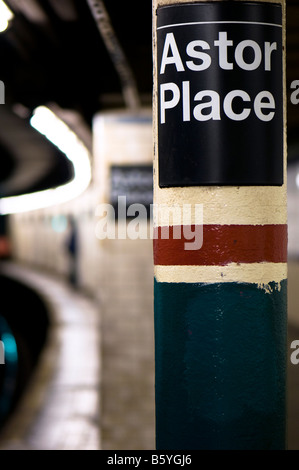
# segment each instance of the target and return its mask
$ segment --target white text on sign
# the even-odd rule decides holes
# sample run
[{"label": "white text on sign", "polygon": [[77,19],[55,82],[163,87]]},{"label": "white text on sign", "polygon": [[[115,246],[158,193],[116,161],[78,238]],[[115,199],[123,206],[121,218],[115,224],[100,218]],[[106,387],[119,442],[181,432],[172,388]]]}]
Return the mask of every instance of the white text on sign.
[{"label": "white text on sign", "polygon": [[[223,96],[214,90],[197,90],[193,97],[190,91],[190,81],[186,80],[181,82],[181,86],[173,82],[164,83],[160,85],[160,121],[163,125],[166,121],[166,111],[175,108],[180,102],[182,106],[182,121],[191,121],[192,116],[198,121],[221,120],[223,114],[233,121],[242,121],[248,118],[252,111],[259,120],[266,122],[271,121],[275,114],[275,100],[273,95],[270,91],[262,90],[253,97],[246,91],[241,89],[232,90]],[[213,47],[218,48],[218,66],[223,70],[233,70],[235,66],[245,71],[252,71],[262,67],[265,72],[271,72],[273,55],[278,48],[276,42],[265,41],[262,48],[256,41],[250,39],[241,41],[235,46],[233,40],[229,39],[226,31],[218,32],[218,39],[213,42]],[[196,60],[186,60],[184,65],[174,34],[169,32],[165,37],[160,69],[160,75],[164,74],[168,66],[174,67],[178,73],[185,72],[186,68],[194,72],[200,72],[209,68],[212,63],[212,55],[202,51],[212,50],[209,42],[198,39],[191,41],[187,44],[186,51],[188,58]],[[229,48],[235,47],[233,56],[234,62],[231,54],[229,59]],[[239,104],[238,110],[234,107],[237,100]],[[242,104],[240,111],[240,101]]]}]

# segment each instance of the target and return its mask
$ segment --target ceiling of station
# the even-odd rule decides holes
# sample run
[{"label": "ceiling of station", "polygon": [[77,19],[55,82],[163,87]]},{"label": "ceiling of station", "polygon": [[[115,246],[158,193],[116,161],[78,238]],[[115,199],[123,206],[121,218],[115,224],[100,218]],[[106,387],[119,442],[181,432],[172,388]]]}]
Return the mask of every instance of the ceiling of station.
[{"label": "ceiling of station", "polygon": [[[72,167],[57,149],[46,144],[45,139],[30,127],[29,119],[33,110],[40,105],[53,106],[66,116],[86,145],[90,147],[90,135],[93,115],[100,110],[125,106],[122,83],[86,0],[7,0],[6,3],[13,12],[14,17],[8,29],[0,35],[0,79],[5,83],[5,106],[0,106],[0,146],[2,157],[1,162],[0,197],[55,186],[67,181],[72,175]],[[138,85],[138,95],[142,104],[150,105],[152,86],[151,15],[151,0],[132,0],[129,6],[127,2],[106,2],[105,8],[119,43],[125,55],[135,81]],[[22,172],[22,178],[16,179],[16,173]],[[24,163],[26,159],[27,170],[24,174]],[[45,176],[45,169],[48,164],[48,172]],[[20,146],[15,145],[16,140]]]},{"label": "ceiling of station", "polygon": [[[0,78],[5,84],[5,106],[0,106],[0,146],[1,156],[0,197],[11,194],[30,191],[59,184],[64,180],[68,180],[73,172],[68,162],[61,163],[62,159],[61,153],[55,148],[47,144],[29,125],[29,117],[36,106],[52,104],[61,110],[73,110],[76,117],[73,121],[77,131],[89,146],[92,120],[95,113],[101,110],[111,109],[125,105],[121,80],[111,56],[99,31],[87,0],[7,0],[6,3],[15,14],[9,29],[0,35]],[[130,2],[110,2],[106,0],[105,5],[112,26],[124,53],[136,84],[140,102],[145,105],[151,105],[152,86],[152,0],[130,0]],[[290,140],[297,137],[299,125],[299,105],[290,104],[291,82],[299,79],[299,0],[287,0],[287,73],[288,109],[288,131]],[[23,177],[16,181],[15,171],[23,171]],[[24,163],[26,159],[27,169],[34,168],[31,175],[29,170],[24,173]]]}]

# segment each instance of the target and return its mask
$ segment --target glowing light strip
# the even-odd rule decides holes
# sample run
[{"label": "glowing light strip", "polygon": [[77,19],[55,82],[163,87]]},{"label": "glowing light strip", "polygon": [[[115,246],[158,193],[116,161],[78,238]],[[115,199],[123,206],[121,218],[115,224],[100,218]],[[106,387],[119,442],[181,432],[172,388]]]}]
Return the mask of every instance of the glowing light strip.
[{"label": "glowing light strip", "polygon": [[0,32],[4,32],[8,27],[9,23],[12,19],[14,16],[12,12],[5,3],[4,1],[0,0]]},{"label": "glowing light strip", "polygon": [[18,196],[7,197],[0,200],[0,214],[9,214],[29,211],[47,207],[69,201],[80,195],[89,185],[91,178],[91,173],[90,156],[88,151],[73,131],[51,111],[47,107],[41,106],[36,109],[30,121],[31,125],[63,152],[72,163],[74,167],[74,177],[72,181],[66,184],[55,188],[37,192]]}]

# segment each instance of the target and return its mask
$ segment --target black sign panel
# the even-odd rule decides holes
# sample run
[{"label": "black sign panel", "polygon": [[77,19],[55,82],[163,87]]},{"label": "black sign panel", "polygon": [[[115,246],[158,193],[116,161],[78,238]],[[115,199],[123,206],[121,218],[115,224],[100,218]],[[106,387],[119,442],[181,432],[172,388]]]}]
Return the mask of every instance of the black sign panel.
[{"label": "black sign panel", "polygon": [[120,204],[119,197],[121,196],[125,196],[125,201],[126,207],[123,209],[127,210],[130,205],[135,204],[142,204],[146,209],[148,218],[150,215],[150,207],[153,202],[153,169],[152,165],[113,165],[110,169],[110,201],[114,208],[116,217],[118,217],[119,205]]},{"label": "black sign panel", "polygon": [[159,187],[209,185],[283,185],[283,89],[282,66],[282,10],[280,5],[267,3],[227,2],[180,4],[157,8],[158,137],[159,157]]}]

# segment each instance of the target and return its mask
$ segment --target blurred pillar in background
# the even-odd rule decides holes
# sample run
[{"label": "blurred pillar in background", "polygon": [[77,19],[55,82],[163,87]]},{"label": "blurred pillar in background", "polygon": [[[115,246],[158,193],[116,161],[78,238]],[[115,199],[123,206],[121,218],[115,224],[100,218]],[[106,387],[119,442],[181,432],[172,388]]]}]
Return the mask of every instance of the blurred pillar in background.
[{"label": "blurred pillar in background", "polygon": [[153,199],[152,126],[152,109],[142,109],[136,112],[121,110],[98,113],[94,120],[94,144],[95,160],[94,175],[96,186],[100,190],[96,212],[96,236],[100,252],[97,283],[101,305],[101,323],[102,345],[101,425],[103,449],[152,449],[154,445],[154,356],[153,281],[152,242],[150,230],[150,211]]},{"label": "blurred pillar in background", "polygon": [[284,56],[285,24],[285,5],[281,2],[250,2],[236,1],[206,2],[153,0],[154,92],[154,185],[155,229],[154,252],[155,268],[156,444],[158,449],[284,449],[286,443],[287,247],[285,76]]}]

